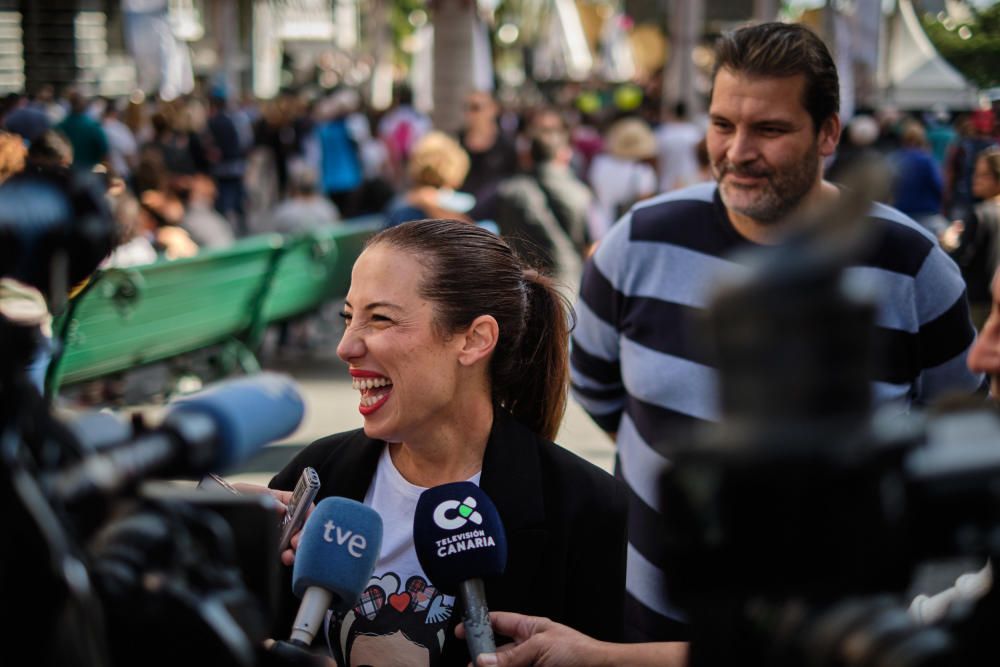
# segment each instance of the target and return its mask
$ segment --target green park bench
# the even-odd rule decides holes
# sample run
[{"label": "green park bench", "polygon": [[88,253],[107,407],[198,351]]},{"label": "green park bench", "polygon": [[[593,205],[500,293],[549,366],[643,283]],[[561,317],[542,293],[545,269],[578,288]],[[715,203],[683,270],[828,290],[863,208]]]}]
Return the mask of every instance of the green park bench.
[{"label": "green park bench", "polygon": [[349,287],[351,269],[367,238],[382,226],[381,215],[353,219],[348,227],[330,227],[287,239],[261,309],[259,324],[266,325],[291,318],[315,310],[318,305],[335,298],[345,296]]},{"label": "green park bench", "polygon": [[255,355],[268,325],[312,312],[325,302],[346,295],[352,266],[366,239],[381,226],[381,217],[374,216],[289,237],[272,234],[246,238],[225,249],[204,251],[193,257],[130,268],[99,270],[53,323],[53,335],[61,345],[46,374],[46,394],[53,398],[62,386],[79,383],[216,346],[223,373],[238,368],[249,373],[260,369]]}]

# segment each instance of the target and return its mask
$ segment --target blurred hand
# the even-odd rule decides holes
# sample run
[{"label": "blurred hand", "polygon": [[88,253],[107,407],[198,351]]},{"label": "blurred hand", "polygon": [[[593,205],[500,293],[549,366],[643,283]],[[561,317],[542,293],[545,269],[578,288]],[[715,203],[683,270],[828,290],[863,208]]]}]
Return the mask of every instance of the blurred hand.
[{"label": "blurred hand", "polygon": [[941,234],[939,240],[940,244],[945,251],[950,252],[954,251],[959,246],[964,228],[964,223],[960,220],[955,220]]},{"label": "blurred hand", "polygon": [[[549,619],[505,612],[490,612],[490,620],[496,634],[510,637],[514,642],[498,647],[496,654],[483,654],[477,659],[476,667],[527,667],[533,665],[540,667],[616,667],[620,665],[630,665],[634,667],[683,667],[687,662],[688,645],[680,642],[660,643],[620,644],[599,641]],[[465,638],[464,626],[460,624],[456,628],[456,636]]]},{"label": "blurred hand", "polygon": [[181,227],[169,226],[160,227],[156,232],[156,239],[165,249],[165,254],[168,259],[177,259],[194,256],[198,251],[198,246],[191,238],[189,234]]},{"label": "blurred hand", "polygon": [[[279,519],[286,514],[288,505],[291,501],[292,495],[291,491],[272,489],[261,485],[242,482],[238,482],[231,485],[241,493],[269,494],[277,501]],[[296,551],[301,537],[301,529],[291,537],[290,547],[281,553],[281,562],[287,566],[293,566]],[[315,508],[315,502],[307,510],[307,518]]]},{"label": "blurred hand", "polygon": [[[599,656],[602,643],[572,629],[545,618],[502,612],[490,612],[490,620],[496,634],[512,638],[513,642],[497,648],[496,654],[481,655],[476,663],[477,667],[497,665],[501,667],[519,667],[533,665],[544,667],[564,667],[605,664]],[[461,638],[465,637],[464,625],[460,624],[456,628],[456,634]]]},{"label": "blurred hand", "polygon": [[147,190],[141,194],[140,199],[141,204],[151,209],[161,216],[165,221],[171,224],[180,224],[184,215],[184,207],[180,200],[157,190]]}]

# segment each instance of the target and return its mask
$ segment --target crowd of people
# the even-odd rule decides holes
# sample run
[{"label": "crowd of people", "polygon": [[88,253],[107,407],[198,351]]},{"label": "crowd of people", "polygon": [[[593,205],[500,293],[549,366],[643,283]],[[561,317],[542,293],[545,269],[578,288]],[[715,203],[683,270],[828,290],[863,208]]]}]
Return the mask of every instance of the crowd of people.
[{"label": "crowd of people", "polygon": [[[688,327],[709,305],[712,286],[740,269],[735,252],[780,243],[802,210],[838,201],[836,178],[858,156],[881,154],[895,173],[891,201],[874,204],[868,218],[880,241],[849,270],[878,287],[875,340],[883,363],[871,380],[874,403],[904,413],[952,392],[985,392],[984,374],[1000,370],[982,348],[996,338],[975,336],[995,304],[990,289],[1000,243],[1000,155],[993,113],[860,114],[841,125],[838,74],[825,44],[804,26],[770,23],[738,30],[719,39],[707,116],[693,119],[683,104],[661,117],[653,105],[586,115],[570,104],[506,110],[486,91],[466,95],[463,130],[454,136],[435,130],[403,90],[386,114],[364,113],[357,93],[346,88],[310,102],[291,92],[271,102],[239,104],[219,91],[169,104],[85,100],[11,97],[3,123],[27,145],[23,160],[54,159],[64,168],[104,169],[112,181],[119,225],[132,231],[109,261],[117,264],[184,255],[266,229],[286,233],[378,212],[387,222],[356,262],[344,310],[345,332],[338,349],[360,391],[364,428],[318,441],[299,454],[271,482],[282,501],[307,464],[323,476],[322,494],[357,498],[391,519],[366,603],[352,618],[331,613],[323,634],[324,651],[345,664],[466,664],[469,655],[455,637],[456,599],[437,594],[414,556],[411,514],[421,490],[466,479],[482,486],[495,500],[511,539],[507,574],[486,586],[493,605],[509,613],[493,617],[499,634],[515,639],[478,665],[683,664],[691,628],[671,602],[664,575],[659,476],[692,428],[719,419],[714,361]],[[617,446],[617,480],[553,445],[566,398],[566,387]],[[0,158],[16,166],[17,145],[0,144]],[[576,326],[570,338],[568,299],[575,300]],[[364,658],[354,639],[366,636]],[[365,630],[379,618],[379,632]]]},{"label": "crowd of people", "polygon": [[[0,107],[1,127],[53,161],[106,174],[126,247],[108,261],[117,265],[188,256],[201,248],[223,247],[245,235],[266,232],[292,233],[369,214],[384,215],[388,227],[415,218],[444,217],[474,221],[500,231],[522,255],[557,275],[571,289],[578,284],[583,260],[636,201],[714,179],[706,143],[709,115],[692,115],[683,102],[662,110],[656,96],[608,97],[594,109],[595,92],[556,92],[548,104],[503,105],[488,91],[472,91],[465,97],[462,128],[453,136],[435,129],[428,115],[415,108],[409,88],[399,85],[389,110],[368,109],[355,89],[287,90],[272,100],[235,99],[217,86],[169,102],[141,97],[123,99],[89,98],[71,89],[59,98],[50,86],[29,95],[9,94]],[[896,175],[889,203],[936,235],[963,270],[980,326],[995,260],[989,250],[996,226],[987,166],[975,177],[979,155],[998,142],[995,118],[990,109],[951,114],[942,108],[902,113],[895,109],[861,110],[846,122],[835,153],[824,159],[826,174],[835,182],[858,156],[878,155],[886,159]]]}]

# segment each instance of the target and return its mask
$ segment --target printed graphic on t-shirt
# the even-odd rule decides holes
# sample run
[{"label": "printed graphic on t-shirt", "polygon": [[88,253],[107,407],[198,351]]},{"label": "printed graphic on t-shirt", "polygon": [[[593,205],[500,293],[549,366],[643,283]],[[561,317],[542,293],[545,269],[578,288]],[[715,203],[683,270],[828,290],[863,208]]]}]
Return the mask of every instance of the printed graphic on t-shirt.
[{"label": "printed graphic on t-shirt", "polygon": [[391,572],[379,577],[373,577],[355,607],[342,616],[332,618],[328,629],[329,643],[339,664],[346,667],[425,667],[438,665],[455,599],[440,593],[421,576],[411,576],[402,587],[399,576]]}]

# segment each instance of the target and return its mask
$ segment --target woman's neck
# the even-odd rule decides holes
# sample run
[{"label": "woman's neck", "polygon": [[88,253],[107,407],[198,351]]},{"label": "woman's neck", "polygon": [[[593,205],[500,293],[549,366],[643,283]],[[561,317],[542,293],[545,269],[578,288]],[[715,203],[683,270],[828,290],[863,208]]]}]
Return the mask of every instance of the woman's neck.
[{"label": "woman's neck", "polygon": [[492,402],[488,399],[465,407],[462,419],[449,422],[445,429],[437,429],[429,437],[413,439],[388,445],[391,459],[396,468],[407,481],[418,486],[431,487],[451,482],[467,480],[482,469],[483,458],[494,418]]}]

